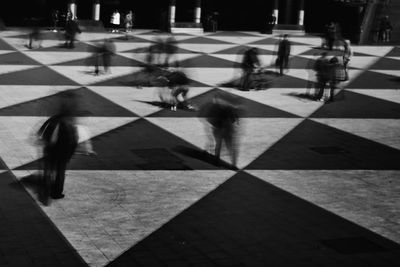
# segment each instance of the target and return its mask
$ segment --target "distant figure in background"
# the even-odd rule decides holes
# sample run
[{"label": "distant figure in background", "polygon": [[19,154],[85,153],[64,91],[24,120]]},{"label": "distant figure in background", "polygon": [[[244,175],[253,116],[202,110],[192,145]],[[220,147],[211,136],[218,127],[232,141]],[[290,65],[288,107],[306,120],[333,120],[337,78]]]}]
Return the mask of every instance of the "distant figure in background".
[{"label": "distant figure in background", "polygon": [[334,22],[330,22],[327,26],[326,24],[326,45],[329,50],[333,50],[333,46],[336,38],[336,25]]},{"label": "distant figure in background", "polygon": [[391,32],[393,29],[393,27],[389,19],[389,16],[386,16],[382,17],[379,23],[379,40],[383,42],[389,42],[391,38]]},{"label": "distant figure in background", "polygon": [[278,47],[277,57],[276,64],[278,68],[279,66],[279,74],[282,75],[283,75],[283,71],[284,69],[288,69],[289,63],[289,58],[291,50],[291,44],[289,40],[288,41],[288,36],[286,33],[283,37],[283,40],[280,41]]},{"label": "distant figure in background", "polygon": [[53,26],[52,29],[53,32],[57,32],[58,23],[59,19],[59,12],[56,8],[55,10],[53,10],[51,14],[52,26]]},{"label": "distant figure in background", "polygon": [[219,16],[218,12],[214,12],[209,14],[206,16],[206,19],[207,31],[214,32],[216,32],[218,27],[217,17]]},{"label": "distant figure in background", "polygon": [[81,33],[81,31],[76,21],[77,20],[67,20],[65,28],[65,37],[66,41],[65,43],[65,47],[70,48],[74,48],[74,43],[76,36],[77,33]]},{"label": "distant figure in background", "polygon": [[327,56],[327,52],[323,52],[319,58],[316,61],[313,68],[316,73],[316,85],[315,87],[317,91],[315,97],[316,101],[324,101],[323,97],[324,93],[325,86],[326,86],[330,78],[329,75],[329,60]]},{"label": "distant figure in background", "polygon": [[31,29],[31,30],[28,36],[28,43],[27,47],[30,49],[32,49],[35,41],[37,42],[39,48],[41,47],[42,39],[41,33],[39,25],[39,20],[36,18],[31,18],[28,20],[29,26]]},{"label": "distant figure in background", "polygon": [[75,126],[76,104],[77,100],[74,91],[66,91],[62,93],[63,97],[59,112],[48,119],[38,131],[38,137],[42,140],[43,146],[44,165],[43,174],[43,189],[40,195],[41,201],[46,205],[48,205],[50,197],[54,199],[60,199],[64,197],[63,191],[64,189],[65,174],[67,165],[75,151],[78,143],[78,134]]},{"label": "distant figure in background", "polygon": [[120,20],[120,12],[119,14],[118,10],[115,10],[111,16],[111,20],[110,21],[112,29],[111,33],[112,32],[119,32]]},{"label": "distant figure in background", "polygon": [[125,26],[126,33],[130,32],[132,31],[133,23],[133,12],[130,10],[125,16],[124,22]]},{"label": "distant figure in background", "polygon": [[69,21],[74,19],[73,16],[73,14],[71,10],[69,9],[68,8],[65,18],[66,16],[66,23]]},{"label": "distant figure in background", "polygon": [[232,166],[236,166],[238,153],[237,146],[237,135],[239,123],[239,116],[240,110],[236,104],[228,98],[218,94],[213,98],[211,103],[207,104],[200,109],[199,114],[200,117],[204,117],[211,126],[215,145],[214,153],[218,164],[220,163],[220,157],[222,145],[223,141],[224,142],[230,154]]},{"label": "distant figure in background", "polygon": [[344,40],[343,43],[344,48],[343,53],[343,65],[345,73],[345,79],[346,81],[349,80],[348,67],[348,65],[350,61],[353,54],[350,43],[350,41],[346,40]]},{"label": "distant figure in background", "polygon": [[260,67],[260,62],[258,56],[258,49],[254,47],[249,49],[244,52],[242,61],[241,65],[242,71],[242,75],[240,87],[240,90],[247,91],[249,91],[251,74],[253,73],[256,68]]},{"label": "distant figure in background", "polygon": [[274,13],[271,14],[267,16],[266,34],[272,34],[274,26],[275,26],[276,22],[276,17]]}]

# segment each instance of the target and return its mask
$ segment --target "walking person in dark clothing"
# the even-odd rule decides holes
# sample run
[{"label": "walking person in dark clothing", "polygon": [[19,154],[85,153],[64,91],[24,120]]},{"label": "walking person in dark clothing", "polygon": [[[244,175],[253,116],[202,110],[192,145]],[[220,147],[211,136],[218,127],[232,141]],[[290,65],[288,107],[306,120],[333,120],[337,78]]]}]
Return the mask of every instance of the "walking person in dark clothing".
[{"label": "walking person in dark clothing", "polygon": [[316,61],[314,65],[314,70],[316,73],[316,86],[315,86],[317,90],[315,98],[318,101],[324,101],[323,96],[325,87],[329,80],[329,60],[327,57],[327,53],[323,52],[319,58]]},{"label": "walking person in dark clothing", "polygon": [[70,48],[74,48],[74,44],[75,38],[77,33],[81,33],[81,31],[76,21],[77,20],[67,20],[65,28],[65,37],[66,41],[65,43],[65,47]]},{"label": "walking person in dark clothing", "polygon": [[103,63],[105,73],[110,73],[111,59],[113,55],[114,55],[116,50],[114,42],[110,39],[106,39],[104,42],[102,51]]},{"label": "walking person in dark clothing", "polygon": [[250,77],[256,68],[260,67],[260,62],[258,56],[258,49],[253,47],[244,52],[241,66],[242,70],[242,78],[240,86],[240,89],[244,91],[249,91],[250,83]]},{"label": "walking person in dark clothing", "polygon": [[199,112],[199,116],[204,117],[212,127],[212,132],[215,143],[215,156],[218,163],[220,163],[220,157],[222,145],[223,141],[230,154],[232,166],[236,166],[237,162],[238,153],[237,144],[237,134],[239,122],[239,108],[232,102],[222,96],[217,94],[213,99],[212,102],[203,106]]},{"label": "walking person in dark clothing", "polygon": [[64,92],[65,96],[69,98],[63,103],[59,112],[48,119],[39,130],[38,134],[43,143],[44,164],[43,177],[43,189],[40,197],[43,203],[47,205],[50,197],[54,199],[60,199],[64,197],[63,191],[64,189],[65,174],[67,165],[75,151],[78,143],[78,135],[76,130],[74,117],[75,111],[74,107],[76,100],[70,92]]},{"label": "walking person in dark clothing", "polygon": [[280,75],[283,75],[283,71],[284,69],[288,69],[289,63],[289,59],[291,48],[291,44],[289,40],[288,39],[288,35],[285,34],[283,37],[283,40],[280,41],[278,49],[277,62],[276,61],[278,68],[279,66],[279,71]]}]

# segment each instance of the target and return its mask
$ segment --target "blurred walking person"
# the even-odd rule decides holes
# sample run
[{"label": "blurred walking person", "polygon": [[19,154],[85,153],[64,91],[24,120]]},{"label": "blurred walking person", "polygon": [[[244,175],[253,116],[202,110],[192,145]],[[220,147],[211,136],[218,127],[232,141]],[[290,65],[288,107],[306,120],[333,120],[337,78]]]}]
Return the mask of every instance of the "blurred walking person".
[{"label": "blurred walking person", "polygon": [[283,75],[283,71],[284,69],[288,69],[289,63],[289,58],[291,50],[291,44],[289,40],[288,41],[288,36],[286,33],[283,37],[283,40],[280,41],[278,46],[278,50],[276,64],[279,68],[279,74],[282,75]]},{"label": "blurred walking person", "polygon": [[241,65],[242,71],[242,76],[240,86],[240,90],[247,91],[249,91],[251,74],[253,73],[255,69],[260,67],[260,62],[258,56],[258,49],[254,47],[249,49],[244,52],[242,61]]},{"label": "blurred walking person", "polygon": [[315,86],[317,90],[315,97],[316,101],[324,101],[323,97],[325,88],[329,80],[329,60],[326,52],[323,52],[319,58],[316,61],[313,68],[316,73],[316,86]]},{"label": "blurred walking person", "polygon": [[65,40],[66,38],[65,47],[66,47],[71,49],[75,47],[74,44],[74,43],[76,36],[77,33],[81,33],[81,31],[76,21],[77,20],[69,20],[66,22],[65,31]]},{"label": "blurred walking person", "polygon": [[43,172],[43,189],[40,198],[45,205],[49,205],[49,198],[58,199],[64,198],[64,188],[65,174],[67,165],[75,151],[78,143],[78,135],[76,130],[74,117],[75,113],[76,96],[71,92],[67,91],[63,93],[63,102],[58,113],[49,118],[42,126],[39,130],[38,134],[43,142],[43,157],[44,161]]},{"label": "blurred walking person", "polygon": [[230,155],[232,165],[236,167],[238,154],[237,143],[237,135],[239,123],[239,108],[231,101],[225,97],[218,94],[213,98],[212,102],[203,106],[199,112],[199,116],[205,117],[207,121],[212,127],[212,132],[215,143],[214,153],[218,164],[220,163],[220,158],[222,143],[225,143]]}]

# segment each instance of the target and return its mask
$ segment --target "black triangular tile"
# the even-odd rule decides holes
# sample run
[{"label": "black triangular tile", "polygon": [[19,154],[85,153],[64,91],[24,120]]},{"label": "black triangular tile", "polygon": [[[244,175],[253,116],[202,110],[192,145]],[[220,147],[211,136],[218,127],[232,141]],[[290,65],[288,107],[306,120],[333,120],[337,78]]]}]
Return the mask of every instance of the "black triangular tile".
[{"label": "black triangular tile", "polygon": [[[144,68],[143,70],[122,76],[117,77],[103,81],[98,82],[91,85],[98,86],[129,86],[152,87],[158,87],[163,85],[157,78],[161,75],[163,75],[163,71],[160,69],[156,69],[155,71],[151,72],[146,71]],[[204,84],[189,78],[189,87],[208,87],[209,85]]]},{"label": "black triangular tile", "polygon": [[209,36],[222,36],[245,37],[259,37],[259,35],[252,34],[248,33],[233,31],[222,31],[206,35]]},{"label": "black triangular tile", "polygon": [[[65,35],[61,32],[55,32],[41,31],[40,34],[40,39],[45,40],[63,40],[65,39]],[[23,39],[27,39],[28,36],[25,34],[18,34],[20,35],[7,36],[7,38],[14,38]]]},{"label": "black triangular tile", "polygon": [[[74,170],[215,170],[220,168],[198,158],[194,158],[184,154],[177,152],[177,148],[183,147],[194,150],[198,150],[196,147],[144,119],[140,119],[90,139],[98,155],[93,157],[78,155],[74,156],[68,168]],[[37,169],[37,162],[32,162],[17,169]]]},{"label": "black triangular tile", "polygon": [[309,77],[304,77],[305,79],[301,79],[287,75],[282,75],[284,76],[281,76],[272,80],[271,82],[271,86],[269,87],[276,88],[307,88],[308,84],[308,80],[307,79]]},{"label": "black triangular tile", "polygon": [[398,164],[400,157],[400,151],[395,149],[358,136],[309,120],[305,120],[265,152],[248,166],[247,169],[312,170],[358,170],[362,169],[383,170],[400,170],[400,165]]},{"label": "black triangular tile", "polygon": [[[133,50],[124,51],[124,53],[148,53],[150,48],[148,47],[138,47],[140,48],[131,49]],[[189,53],[187,54],[194,53],[200,53],[198,52],[197,52],[181,48],[177,46],[175,46],[175,49],[176,53]],[[156,44],[155,44],[151,46],[156,46]]]},{"label": "black triangular tile", "polygon": [[[250,118],[254,117],[269,118],[275,117],[288,118],[299,118],[296,115],[256,102],[252,100],[235,95],[217,88],[214,89],[190,99],[189,103],[190,102],[193,106],[201,108],[212,102],[212,100],[216,94],[222,95],[231,100],[242,107],[243,109],[240,115],[242,117]],[[197,117],[201,115],[196,112],[189,110],[182,110],[172,111],[168,109],[165,109],[158,112],[152,114],[148,117]]]},{"label": "black triangular tile", "polygon": [[369,67],[369,69],[374,70],[400,70],[400,60],[393,59],[385,57],[381,57],[376,63]]},{"label": "black triangular tile", "polygon": [[188,68],[194,67],[195,68],[209,67],[210,68],[231,68],[240,67],[238,63],[223,59],[204,54],[196,57],[187,59],[180,62],[179,64],[181,67]]},{"label": "black triangular tile", "polygon": [[210,38],[202,37],[196,37],[192,38],[186,39],[180,41],[180,43],[185,44],[231,44],[231,43],[218,40]]},{"label": "black triangular tile", "polygon": [[[340,262],[342,266],[364,266],[366,262],[364,255],[373,255],[368,262],[377,262],[386,266],[396,266],[400,261],[396,255],[400,246],[396,243],[318,206],[244,172],[240,172],[232,177],[139,242],[134,245],[106,266],[110,267],[129,266],[133,262],[137,262],[142,266],[163,266],[163,262],[173,262],[175,266],[186,266],[187,259],[192,259],[195,266],[334,266],[336,262]],[[323,246],[321,240],[339,237],[358,237],[366,243],[372,244],[379,248],[378,253],[366,253],[354,255],[343,255]],[[288,257],[286,252],[288,248],[295,251]],[[359,243],[353,245],[359,248],[363,246]]]},{"label": "black triangular tile", "polygon": [[16,49],[4,41],[5,40],[0,39],[0,50],[10,50],[15,51]]},{"label": "black triangular tile", "polygon": [[400,57],[400,47],[397,47],[397,46],[393,48],[389,53],[384,56],[386,57]]},{"label": "black triangular tile", "polygon": [[[142,67],[144,64],[142,62],[132,59],[116,54],[114,54],[111,58],[111,66],[127,66]],[[85,58],[79,59],[78,59],[70,61],[58,63],[55,65],[68,66],[87,66],[94,65],[95,59],[97,59],[93,56]],[[100,64],[102,64],[102,59],[100,56]]]},{"label": "black triangular tile", "polygon": [[273,38],[274,37],[269,37],[267,38],[266,38],[259,40],[249,43],[249,44],[260,45],[277,45],[279,43],[279,39]]},{"label": "black triangular tile", "polygon": [[46,66],[36,68],[7,73],[0,75],[0,80],[2,85],[70,85],[74,86],[79,84],[58,73],[52,70]]},{"label": "black triangular tile", "polygon": [[96,51],[97,47],[94,45],[92,45],[85,43],[77,41],[76,41],[74,45],[75,47],[71,49],[64,46],[64,42],[63,43],[62,40],[58,46],[44,47],[33,49],[35,51],[47,51],[52,52],[50,51],[57,52],[91,52]]},{"label": "black triangular tile", "polygon": [[152,41],[134,36],[129,35],[128,38],[126,36],[122,36],[109,39],[115,42],[135,43],[153,43],[153,41]]},{"label": "black triangular tile", "polygon": [[[86,88],[84,87],[74,90],[78,98],[79,113],[83,116],[117,117],[136,117],[137,115],[114,103]],[[0,109],[0,116],[50,116],[55,114],[59,108],[58,103],[62,103],[63,96],[61,92],[56,94],[36,99]]]},{"label": "black triangular tile", "polygon": [[[248,44],[261,45],[276,45],[278,49],[278,45],[280,41],[281,40],[276,38],[270,37],[263,39],[253,42],[252,42]],[[302,43],[298,43],[296,42],[290,41],[290,37],[289,40],[292,46],[295,45],[306,46],[306,45]]]},{"label": "black triangular tile", "polygon": [[296,69],[313,69],[313,68],[315,64],[316,60],[302,57],[298,56],[294,56],[290,58],[289,64],[289,68]]},{"label": "black triangular tile", "polygon": [[[230,48],[215,52],[214,54],[232,54],[243,55],[245,51],[253,47],[242,45],[238,45],[238,46]],[[259,55],[274,55],[277,53],[274,51],[267,50],[265,49],[257,48],[257,51]]]},{"label": "black triangular tile", "polygon": [[399,78],[396,76],[388,75],[372,71],[366,71],[362,73],[350,83],[347,86],[347,88],[362,89],[375,89],[379,90],[379,88],[386,89],[398,89],[399,87]]},{"label": "black triangular tile", "polygon": [[11,52],[13,53],[0,54],[0,64],[5,65],[43,65],[20,52]]},{"label": "black triangular tile", "polygon": [[0,170],[8,170],[8,168],[4,162],[1,158],[0,156]]},{"label": "black triangular tile", "polygon": [[400,119],[400,104],[376,98],[350,91],[345,90],[340,92],[336,97],[338,99],[343,99],[332,102],[323,106],[312,114],[311,117],[316,118],[357,118],[396,119]]},{"label": "black triangular tile", "polygon": [[327,56],[340,56],[340,58],[343,54],[343,51],[335,50],[326,50],[328,49],[314,47],[309,50],[306,51],[300,54],[300,55],[304,55],[311,56],[311,55],[315,56],[319,56],[324,52],[325,52],[329,55]]},{"label": "black triangular tile", "polygon": [[[49,265],[59,265],[58,262],[62,262],[67,266],[84,267],[88,266],[79,254],[77,250],[68,242],[63,234],[28,192],[27,187],[35,194],[41,191],[40,186],[42,185],[40,176],[32,174],[23,177],[18,181],[11,171],[0,173],[0,194],[1,198],[0,209],[2,213],[1,231],[2,235],[2,251],[11,251],[16,252],[15,256],[8,255],[7,260],[3,259],[1,265],[6,266],[32,266],[33,262],[37,262],[40,266]],[[32,246],[40,239],[41,247]],[[17,248],[24,246],[23,251]],[[35,255],[35,259],[33,260],[31,255]],[[48,251],[45,253],[40,253],[44,250]],[[6,244],[6,240],[11,243]],[[28,227],[27,222],[31,223]],[[42,239],[45,235],[46,239]]]}]

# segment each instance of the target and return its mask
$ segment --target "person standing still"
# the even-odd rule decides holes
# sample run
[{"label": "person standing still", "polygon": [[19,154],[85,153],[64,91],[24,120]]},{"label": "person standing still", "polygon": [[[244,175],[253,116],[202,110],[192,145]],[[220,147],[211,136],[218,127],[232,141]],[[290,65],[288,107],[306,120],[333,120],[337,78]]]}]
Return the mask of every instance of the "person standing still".
[{"label": "person standing still", "polygon": [[120,12],[119,14],[118,10],[115,10],[112,15],[111,18],[110,22],[112,27],[112,31],[111,31],[112,33],[117,32],[119,31],[120,21]]}]

